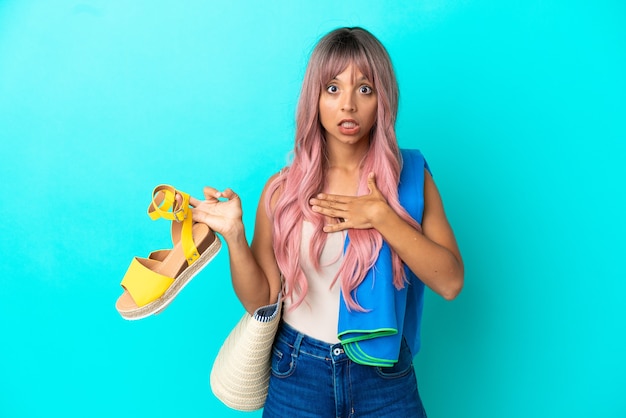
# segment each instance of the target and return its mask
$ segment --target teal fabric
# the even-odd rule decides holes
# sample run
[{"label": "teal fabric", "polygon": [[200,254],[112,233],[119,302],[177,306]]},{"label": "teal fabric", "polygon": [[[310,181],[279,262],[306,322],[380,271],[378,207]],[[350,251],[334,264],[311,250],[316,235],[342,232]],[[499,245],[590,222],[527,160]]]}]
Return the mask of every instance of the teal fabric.
[{"label": "teal fabric", "polygon": [[[386,367],[393,366],[397,361],[403,335],[407,340],[411,352],[414,356],[419,351],[421,318],[423,309],[424,283],[405,266],[405,270],[409,284],[399,290],[395,288],[392,279],[392,261],[390,247],[384,241],[376,262],[363,281],[352,295],[366,311],[349,310],[342,295],[340,302],[338,329],[338,336],[344,347],[346,354],[356,363],[374,366]],[[421,223],[424,204],[423,188],[424,180],[424,168],[429,169],[422,154],[417,150],[402,150],[403,165],[398,192],[400,202],[413,218]],[[349,244],[349,238],[346,238],[345,249]]]}]

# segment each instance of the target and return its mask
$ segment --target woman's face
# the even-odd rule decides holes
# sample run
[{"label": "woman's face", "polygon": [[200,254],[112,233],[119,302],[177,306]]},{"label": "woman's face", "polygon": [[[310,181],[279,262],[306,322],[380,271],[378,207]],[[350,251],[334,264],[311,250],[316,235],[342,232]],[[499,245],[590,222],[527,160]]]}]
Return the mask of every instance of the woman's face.
[{"label": "woman's face", "polygon": [[376,121],[377,105],[377,94],[373,87],[373,83],[364,76],[358,68],[351,63],[345,70],[329,81],[321,93],[319,101],[319,110],[320,120],[325,132],[326,142],[337,141],[344,144],[356,144],[365,141],[369,142],[369,134]]}]

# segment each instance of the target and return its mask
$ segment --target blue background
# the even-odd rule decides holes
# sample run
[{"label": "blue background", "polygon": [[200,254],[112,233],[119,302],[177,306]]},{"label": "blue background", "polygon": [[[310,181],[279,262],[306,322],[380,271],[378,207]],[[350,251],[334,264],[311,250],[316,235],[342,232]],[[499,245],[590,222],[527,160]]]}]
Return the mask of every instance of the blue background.
[{"label": "blue background", "polygon": [[394,62],[402,91],[397,131],[401,146],[422,149],[432,168],[466,262],[466,286],[457,300],[447,303],[431,292],[427,294],[422,349],[415,361],[421,392],[430,417],[626,417],[626,351],[624,299],[624,164],[626,137],[626,4],[621,1],[514,1],[474,0],[263,2],[221,1],[0,1],[0,144],[3,217],[0,226],[0,415],[4,417],[206,417],[261,416],[234,412],[221,405],[210,393],[207,374],[221,342],[243,311],[231,289],[225,249],[184,291],[163,314],[136,322],[123,321],[114,309],[120,281],[132,257],[169,245],[169,223],[151,221],[145,213],[153,186],[166,182],[199,197],[204,185],[234,188],[243,198],[247,230],[252,231],[256,203],[265,180],[284,165],[293,140],[295,105],[309,52],[320,36],[340,25],[368,27],[387,46]]}]

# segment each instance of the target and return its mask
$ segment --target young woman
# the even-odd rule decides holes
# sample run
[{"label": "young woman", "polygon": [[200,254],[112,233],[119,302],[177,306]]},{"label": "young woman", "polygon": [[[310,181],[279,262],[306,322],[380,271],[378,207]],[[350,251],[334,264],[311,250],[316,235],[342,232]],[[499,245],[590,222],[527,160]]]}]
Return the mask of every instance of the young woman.
[{"label": "young woman", "polygon": [[[258,205],[253,241],[249,247],[243,226],[241,203],[236,193],[229,189],[222,192],[207,186],[203,202],[192,198],[193,218],[222,235],[228,246],[233,285],[237,295],[248,312],[274,301],[281,290],[284,298],[283,318],[274,345],[269,393],[264,410],[264,417],[425,417],[411,360],[419,347],[419,329],[424,284],[448,300],[455,298],[463,286],[463,265],[452,229],[447,221],[439,194],[420,152],[407,154],[399,150],[394,129],[398,104],[398,87],[387,51],[373,35],[361,28],[340,28],[320,39],[309,60],[298,105],[295,145],[292,164],[268,180]],[[349,321],[356,319],[375,328],[385,308],[396,325],[375,330],[355,345],[348,344],[360,327]],[[418,180],[400,181],[408,167],[409,155]],[[403,195],[417,202],[410,213],[403,206]],[[384,251],[390,261],[378,266]]]}]

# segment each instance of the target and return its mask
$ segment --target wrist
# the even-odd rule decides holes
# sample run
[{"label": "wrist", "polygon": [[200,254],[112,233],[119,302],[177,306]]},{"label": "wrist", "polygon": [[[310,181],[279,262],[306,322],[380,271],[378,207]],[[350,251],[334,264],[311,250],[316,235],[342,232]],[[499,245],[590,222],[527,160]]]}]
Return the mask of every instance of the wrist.
[{"label": "wrist", "polygon": [[381,201],[374,206],[371,214],[370,222],[373,228],[377,230],[391,220],[393,216],[397,215],[385,201]]},{"label": "wrist", "polygon": [[245,233],[245,228],[242,222],[237,222],[221,234],[228,245],[231,246],[244,242],[247,244]]}]

